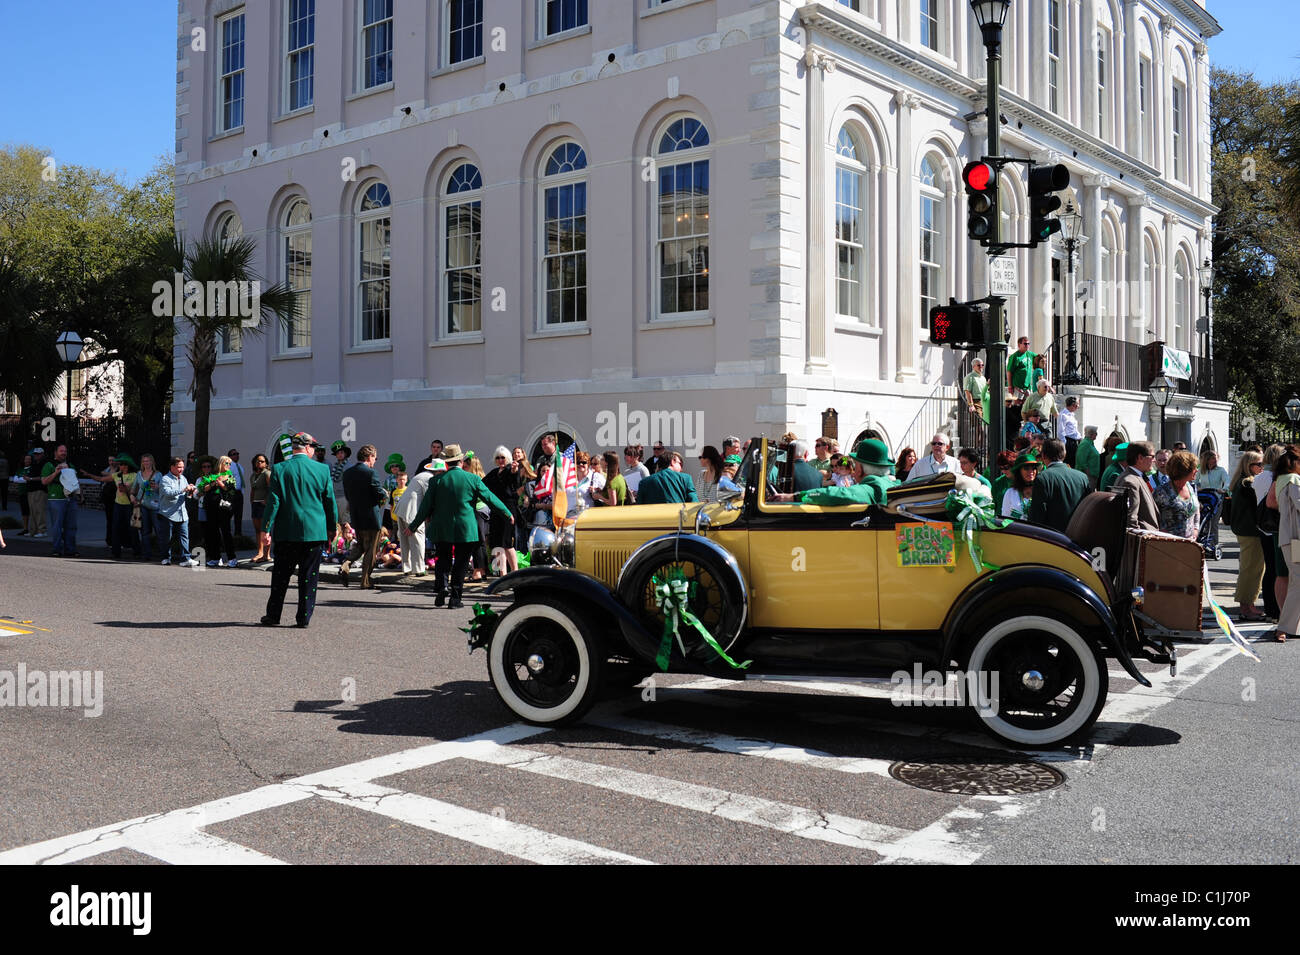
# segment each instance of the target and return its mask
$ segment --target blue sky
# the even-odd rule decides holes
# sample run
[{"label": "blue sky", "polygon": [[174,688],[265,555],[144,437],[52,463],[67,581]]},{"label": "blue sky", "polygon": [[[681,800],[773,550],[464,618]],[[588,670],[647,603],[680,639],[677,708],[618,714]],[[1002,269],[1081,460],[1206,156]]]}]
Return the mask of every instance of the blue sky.
[{"label": "blue sky", "polygon": [[[57,160],[123,171],[131,180],[144,175],[158,155],[174,150],[176,3],[169,0],[0,0],[6,47],[0,61],[0,143],[28,143],[50,149]],[[1234,70],[1253,70],[1262,81],[1300,77],[1300,30],[1296,30],[1297,0],[1210,0],[1208,8],[1224,27],[1224,33],[1211,41],[1212,62]]]}]

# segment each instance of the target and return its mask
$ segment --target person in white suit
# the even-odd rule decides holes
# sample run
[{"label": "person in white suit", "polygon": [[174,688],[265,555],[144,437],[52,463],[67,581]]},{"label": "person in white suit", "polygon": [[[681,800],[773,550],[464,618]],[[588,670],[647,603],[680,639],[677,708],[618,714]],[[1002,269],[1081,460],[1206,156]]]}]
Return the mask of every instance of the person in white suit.
[{"label": "person in white suit", "polygon": [[399,499],[393,513],[399,524],[400,542],[403,572],[423,577],[427,572],[425,557],[425,533],[423,524],[413,527],[411,523],[415,517],[428,491],[430,481],[445,470],[445,463],[436,459],[426,464],[410,481],[406,490]]}]

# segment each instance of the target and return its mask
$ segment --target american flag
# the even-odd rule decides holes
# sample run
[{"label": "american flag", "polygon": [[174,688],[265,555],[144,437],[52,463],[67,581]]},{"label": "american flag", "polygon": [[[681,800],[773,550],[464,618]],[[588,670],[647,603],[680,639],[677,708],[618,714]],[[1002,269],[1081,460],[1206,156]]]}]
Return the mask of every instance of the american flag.
[{"label": "american flag", "polygon": [[562,455],[556,459],[554,469],[548,469],[548,483],[550,483],[550,470],[557,470],[561,473],[554,482],[554,500],[552,510],[552,517],[557,529],[564,526],[568,509],[568,493],[577,489],[576,462],[576,443],[573,443]]}]

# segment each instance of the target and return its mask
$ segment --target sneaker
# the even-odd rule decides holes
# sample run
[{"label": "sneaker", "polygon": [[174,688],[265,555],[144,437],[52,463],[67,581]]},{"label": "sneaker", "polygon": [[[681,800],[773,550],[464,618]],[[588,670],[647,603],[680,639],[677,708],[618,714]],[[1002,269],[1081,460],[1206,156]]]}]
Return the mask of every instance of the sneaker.
[{"label": "sneaker", "polygon": [[222,566],[222,561],[219,559],[207,561],[206,566],[209,568],[214,568]]},{"label": "sneaker", "polygon": [[183,561],[177,566],[188,568],[197,567],[199,562],[191,558]]},{"label": "sneaker", "polygon": [[164,558],[161,562],[161,566],[168,566],[172,563],[170,557]]}]

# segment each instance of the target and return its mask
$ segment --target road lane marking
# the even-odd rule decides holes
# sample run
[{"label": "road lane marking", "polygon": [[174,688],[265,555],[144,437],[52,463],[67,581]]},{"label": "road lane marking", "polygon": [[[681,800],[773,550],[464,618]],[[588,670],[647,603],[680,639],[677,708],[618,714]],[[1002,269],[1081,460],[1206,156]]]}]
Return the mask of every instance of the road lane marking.
[{"label": "road lane marking", "polygon": [[780,802],[625,769],[533,752],[521,747],[501,746],[474,758],[485,762],[567,781],[579,783],[800,837],[883,853],[891,851],[890,844],[912,834],[909,830],[840,815],[820,812]]},{"label": "road lane marking", "polygon": [[428,797],[373,784],[357,782],[334,788],[319,786],[305,787],[313,794],[327,801],[368,811],[453,838],[540,864],[604,864],[615,863],[648,865],[653,863],[622,853],[551,833],[489,814],[468,809]]}]

